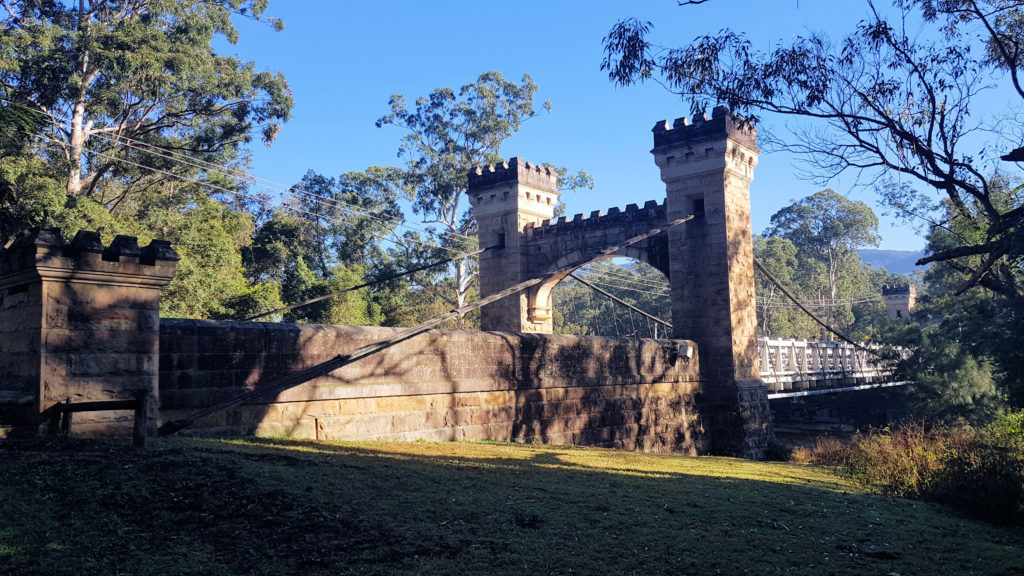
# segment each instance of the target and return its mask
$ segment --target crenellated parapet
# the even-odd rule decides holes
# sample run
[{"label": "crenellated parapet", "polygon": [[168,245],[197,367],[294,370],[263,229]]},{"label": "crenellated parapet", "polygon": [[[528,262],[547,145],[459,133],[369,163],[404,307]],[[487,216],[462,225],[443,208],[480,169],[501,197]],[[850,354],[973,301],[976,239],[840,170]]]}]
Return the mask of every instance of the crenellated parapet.
[{"label": "crenellated parapet", "polygon": [[[23,398],[21,418],[30,429],[37,415],[52,409],[59,403],[102,402],[145,399],[146,413],[138,424],[147,432],[155,432],[157,415],[160,289],[173,281],[179,257],[167,241],[155,240],[141,248],[134,236],[118,236],[106,247],[97,232],[81,231],[68,243],[55,228],[37,228],[22,234],[0,252],[0,396]],[[134,416],[129,410],[83,413],[75,419],[75,433],[93,435],[126,435],[132,432]]]},{"label": "crenellated parapet", "polygon": [[706,142],[719,141],[726,137],[736,140],[756,150],[757,131],[749,122],[733,114],[724,105],[713,108],[711,119],[703,112],[690,119],[683,117],[677,118],[671,125],[665,120],[658,121],[652,130],[654,137],[654,148],[651,152],[657,154],[660,150],[686,146],[694,146]]},{"label": "crenellated parapet", "polygon": [[552,192],[557,192],[557,172],[549,166],[533,164],[517,157],[513,157],[507,161],[499,164],[482,167],[476,167],[468,173],[468,186],[470,190],[482,191],[495,187],[505,186],[511,183],[517,183],[541,190]]},{"label": "crenellated parapet", "polygon": [[652,226],[665,224],[666,218],[666,205],[652,200],[646,202],[642,209],[636,204],[629,204],[623,211],[616,207],[610,209],[606,215],[599,211],[592,211],[588,217],[581,213],[574,215],[571,220],[564,216],[554,219],[548,219],[537,225],[529,224],[524,230],[527,239],[559,235],[569,235],[582,233],[605,227],[617,227],[628,228],[630,223],[634,221],[641,221]]},{"label": "crenellated parapet", "polygon": [[0,288],[23,283],[34,278],[67,279],[83,282],[94,280],[134,286],[164,286],[174,277],[179,257],[168,241],[154,240],[144,247],[139,247],[136,237],[117,235],[109,246],[103,246],[99,233],[91,231],[79,231],[71,242],[66,242],[57,228],[36,228],[20,234],[7,248],[0,248]]}]

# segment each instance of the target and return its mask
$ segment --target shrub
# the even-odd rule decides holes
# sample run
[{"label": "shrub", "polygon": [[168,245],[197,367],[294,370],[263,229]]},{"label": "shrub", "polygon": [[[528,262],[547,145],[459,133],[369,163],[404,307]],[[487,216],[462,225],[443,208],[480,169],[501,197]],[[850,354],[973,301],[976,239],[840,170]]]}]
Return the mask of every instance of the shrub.
[{"label": "shrub", "polygon": [[987,428],[978,431],[968,428],[927,429],[923,423],[905,425],[894,431],[884,430],[865,435],[856,435],[849,443],[830,438],[821,439],[814,448],[797,450],[793,460],[835,467],[845,474],[886,494],[949,504],[975,517],[998,522],[1024,522],[1024,425],[1024,411],[1003,415]]}]

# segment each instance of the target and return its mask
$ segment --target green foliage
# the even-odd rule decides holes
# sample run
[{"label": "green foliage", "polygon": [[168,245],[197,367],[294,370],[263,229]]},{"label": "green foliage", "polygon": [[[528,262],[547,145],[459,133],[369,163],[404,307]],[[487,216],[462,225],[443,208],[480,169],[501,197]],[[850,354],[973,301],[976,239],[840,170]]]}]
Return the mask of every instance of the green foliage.
[{"label": "green foliage", "polygon": [[190,194],[189,208],[179,211],[162,205],[166,203],[173,205],[180,201],[163,196],[141,205],[136,216],[138,225],[146,227],[135,234],[146,241],[158,234],[160,238],[169,240],[181,257],[174,280],[161,294],[161,314],[171,317],[209,318],[231,318],[237,316],[228,304],[256,289],[258,293],[266,288],[251,287],[244,278],[240,249],[251,241],[252,223],[248,214],[237,211],[201,193]]},{"label": "green foliage", "polygon": [[[1004,394],[999,391],[990,361],[975,356],[970,350],[957,342],[955,336],[933,327],[923,329],[919,324],[893,320],[877,334],[880,341],[901,347],[911,354],[900,361],[900,374],[913,383],[907,387],[906,395],[915,416],[935,425],[983,425],[995,417],[1005,402]],[[930,305],[925,298],[923,307],[926,311]]]},{"label": "green foliage", "polygon": [[[70,196],[87,195],[112,208],[120,193],[143,190],[159,176],[138,168],[139,164],[182,176],[204,177],[196,163],[209,161],[221,167],[234,161],[254,132],[259,132],[266,143],[272,142],[282,122],[288,120],[293,99],[281,74],[256,71],[253,63],[215,53],[211,47],[217,35],[235,43],[239,37],[231,19],[233,15],[260,19],[266,6],[266,0],[121,0],[113,2],[90,2],[81,4],[56,2],[15,2],[7,6],[0,39],[0,80],[7,97],[43,113],[49,124],[33,145],[34,153],[50,161]],[[121,183],[113,195],[104,190],[109,182]]]},{"label": "green foliage", "polygon": [[[505,140],[518,132],[524,122],[536,115],[533,98],[538,86],[528,74],[523,75],[519,83],[504,78],[498,71],[482,73],[475,81],[456,90],[450,87],[438,88],[426,96],[417,98],[411,109],[403,95],[393,95],[389,102],[391,112],[377,120],[377,126],[397,126],[407,131],[399,148],[399,156],[407,162],[400,178],[414,209],[431,228],[430,242],[447,249],[448,256],[474,250],[476,242],[476,220],[466,209],[467,175],[472,168],[501,163],[500,147]],[[452,296],[447,298],[458,308],[467,304],[476,276],[475,264],[465,259],[453,264]],[[571,176],[564,167],[557,169],[560,188],[593,187],[592,178],[583,171]],[[550,110],[550,102],[544,102],[543,109]]]},{"label": "green foliage", "polygon": [[1024,455],[1024,409],[1016,411],[1002,411],[985,429],[988,442],[995,446],[1007,449]]},{"label": "green foliage", "polygon": [[[553,291],[554,315],[554,329],[556,333],[567,334],[649,338],[656,337],[671,337],[671,329],[652,321],[599,293],[570,277],[562,281]],[[605,260],[579,268],[574,274],[617,297],[633,306],[667,322],[671,323],[671,306],[667,280],[661,272],[639,261],[630,261],[628,265],[619,265]]]},{"label": "green foliage", "polygon": [[[266,215],[255,234],[253,245],[243,251],[247,277],[254,283],[265,282],[278,286],[283,300],[288,305],[297,304],[363,283],[363,274],[376,262],[387,261],[387,254],[380,245],[380,237],[393,232],[403,217],[398,205],[397,173],[396,169],[372,167],[365,172],[349,172],[337,178],[329,178],[310,171],[291,190],[295,210],[277,209]],[[383,321],[380,301],[389,302],[389,297],[380,289],[376,295],[364,290],[348,293],[285,312],[284,318],[289,321],[342,324],[371,325]]]},{"label": "green foliage", "polygon": [[976,517],[997,522],[1024,522],[1024,442],[1019,444],[1021,413],[1005,415],[987,428],[975,431],[967,428],[940,428],[928,430],[921,424],[906,425],[896,430],[856,436],[848,443],[832,440],[819,441],[814,450],[798,449],[795,458],[808,462],[838,467],[846,474],[887,494],[948,504]]},{"label": "green foliage", "polygon": [[[922,302],[924,315],[938,324],[938,331],[973,355],[991,362],[999,387],[1017,406],[1024,405],[1024,351],[1019,343],[1024,334],[1024,293],[1012,288],[1024,283],[1024,270],[1021,259],[1008,253],[996,259],[982,254],[966,256],[956,261],[939,262],[931,266],[925,277],[929,287],[929,298]],[[928,236],[929,250],[939,252],[951,249],[965,242],[973,244],[984,242],[989,233],[974,214],[981,209],[975,201],[958,206],[946,201],[946,223],[943,228],[934,229]],[[990,184],[993,200],[1000,206],[1009,206],[1019,203],[1022,197],[1021,188],[1012,186],[1006,179],[996,178]]]},{"label": "green foliage", "polygon": [[0,151],[0,242],[31,226],[59,226],[68,237],[80,229],[98,230],[109,241],[114,234],[136,235],[143,244],[154,238],[170,239],[181,256],[176,278],[163,294],[162,313],[173,316],[232,318],[277,302],[276,287],[244,278],[239,250],[248,245],[253,232],[251,217],[240,206],[213,197],[202,188],[209,183],[229,193],[241,187],[222,171],[242,164],[244,148],[256,132],[269,144],[289,115],[291,96],[282,75],[256,71],[255,64],[215,53],[211,46],[218,35],[233,43],[239,38],[231,18],[263,19],[267,0],[157,1],[121,0],[114,2],[9,2],[0,21]]},{"label": "green foliage", "polygon": [[[884,315],[884,303],[881,297],[881,286],[895,282],[885,271],[864,268],[856,249],[862,246],[878,244],[878,219],[865,203],[849,200],[831,190],[824,190],[783,208],[774,215],[764,238],[754,238],[754,257],[782,284],[829,325],[857,337],[870,337]],[[807,339],[829,338],[815,322],[785,297],[776,286],[761,274],[755,276],[762,336]]]}]

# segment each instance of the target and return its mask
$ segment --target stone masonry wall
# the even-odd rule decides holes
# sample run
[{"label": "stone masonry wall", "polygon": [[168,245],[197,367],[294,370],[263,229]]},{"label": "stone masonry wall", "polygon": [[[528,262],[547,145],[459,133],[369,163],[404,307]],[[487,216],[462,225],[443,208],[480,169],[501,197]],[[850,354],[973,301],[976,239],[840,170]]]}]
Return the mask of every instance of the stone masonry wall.
[{"label": "stone masonry wall", "polygon": [[[80,231],[70,243],[63,239],[58,230],[44,228],[27,231],[6,248],[0,248],[0,409],[0,418],[9,423],[30,425],[40,413],[58,403],[133,399],[144,393],[151,401],[144,428],[151,434],[156,430],[156,410],[159,315],[159,290],[173,279],[178,257],[167,242],[156,240],[140,248],[135,237],[117,236],[109,246],[104,246],[96,232]],[[75,418],[75,433],[89,435],[121,435],[132,429],[134,416],[131,411],[84,412]]]},{"label": "stone masonry wall", "polygon": [[[695,407],[699,394],[698,362],[691,343],[683,341],[625,340],[609,338],[437,331],[422,335],[321,378],[256,402],[210,416],[191,429],[200,434],[258,434],[327,439],[466,440],[536,441],[549,443],[596,445],[649,451],[693,454],[706,452],[704,427]],[[166,422],[294,372],[395,334],[395,329],[359,327],[220,322],[164,319],[161,323],[160,360],[161,421]]]}]

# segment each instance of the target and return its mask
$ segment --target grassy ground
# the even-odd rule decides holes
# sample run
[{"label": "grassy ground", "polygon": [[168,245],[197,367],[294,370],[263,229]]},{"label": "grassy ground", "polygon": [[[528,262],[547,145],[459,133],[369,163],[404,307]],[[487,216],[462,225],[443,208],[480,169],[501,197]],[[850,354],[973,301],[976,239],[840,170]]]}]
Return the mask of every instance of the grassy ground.
[{"label": "grassy ground", "polygon": [[81,441],[0,445],[0,574],[131,574],[703,574],[1024,574],[1024,532],[969,521],[944,508],[869,494],[820,468],[716,458],[675,458],[605,450],[514,445],[407,443],[327,444],[250,440],[179,440],[156,443],[139,452],[121,444]]}]

